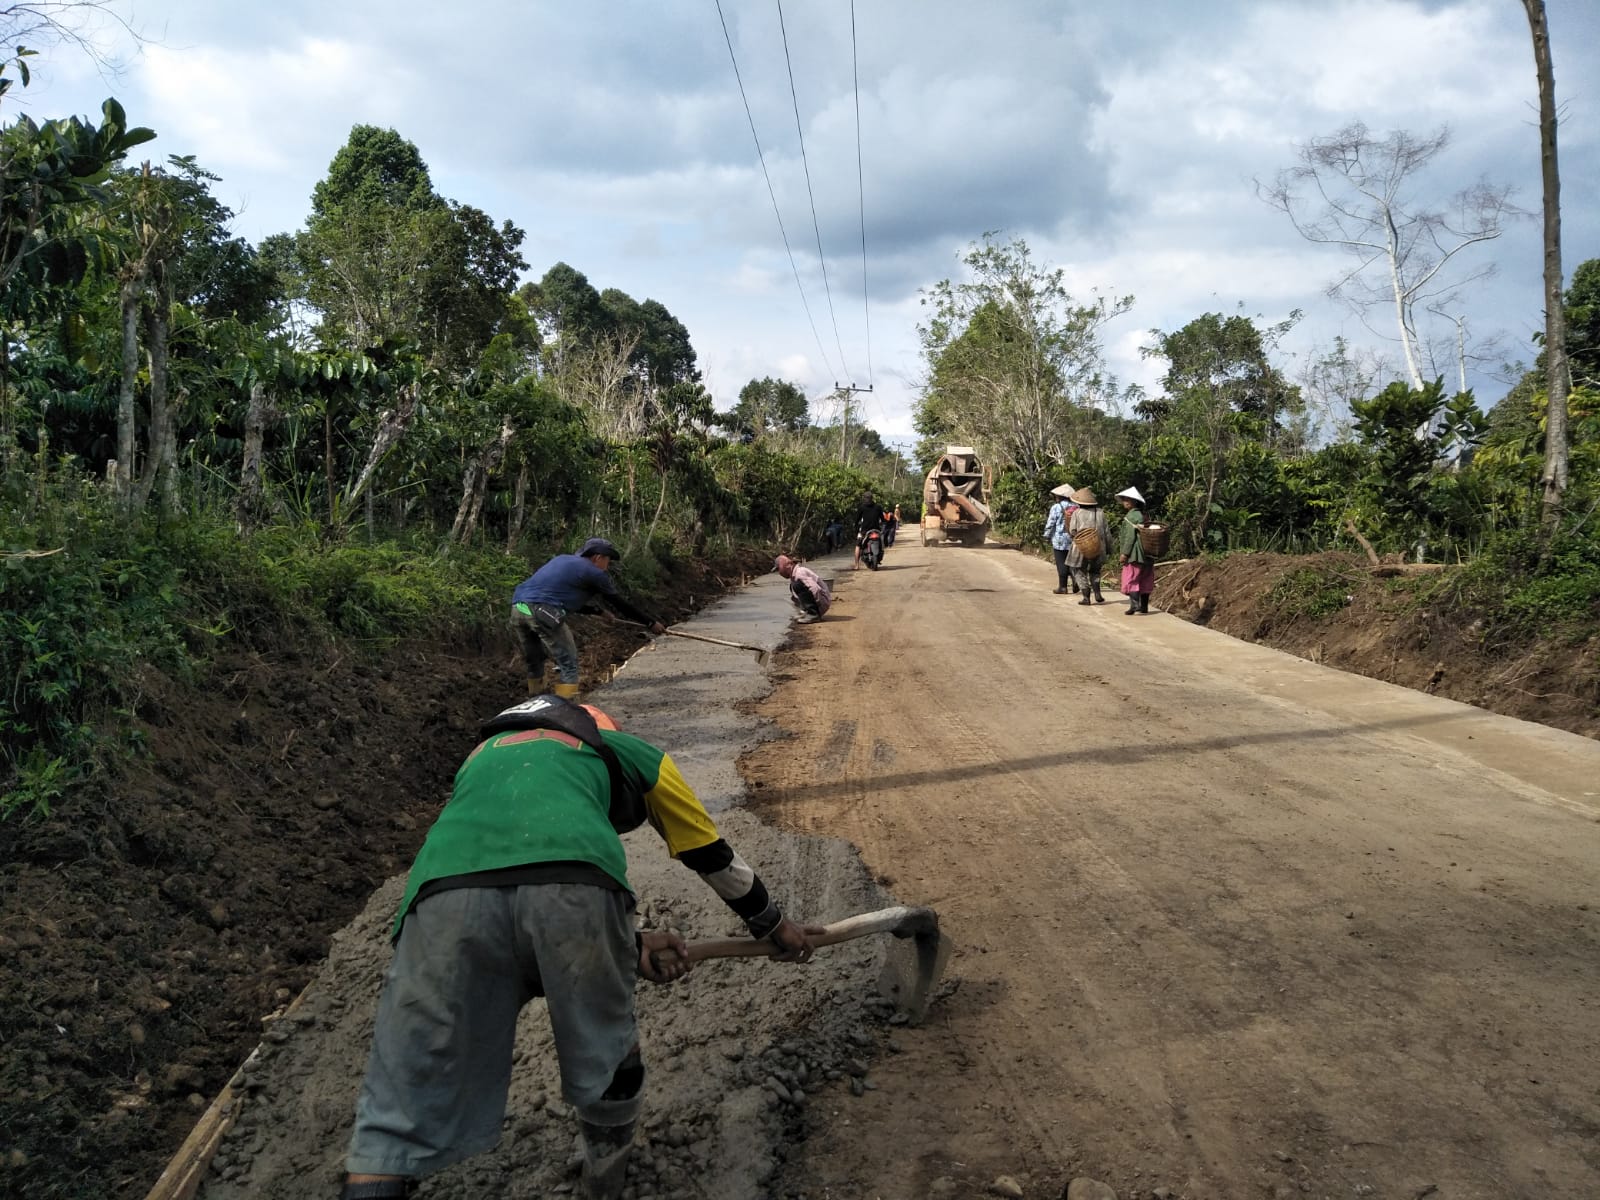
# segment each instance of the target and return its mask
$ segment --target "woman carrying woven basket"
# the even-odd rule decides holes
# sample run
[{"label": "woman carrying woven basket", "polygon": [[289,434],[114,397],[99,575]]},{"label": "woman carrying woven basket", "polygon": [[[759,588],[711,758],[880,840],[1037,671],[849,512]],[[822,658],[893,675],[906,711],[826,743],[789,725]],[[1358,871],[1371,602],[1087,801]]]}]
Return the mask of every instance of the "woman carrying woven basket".
[{"label": "woman carrying woven basket", "polygon": [[1074,510],[1073,494],[1074,490],[1071,484],[1063,484],[1052,489],[1050,495],[1055,498],[1049,510],[1043,536],[1052,547],[1058,578],[1058,585],[1054,590],[1054,594],[1060,595],[1078,591],[1078,584],[1070,569],[1068,560],[1071,543],[1068,532],[1068,524]]},{"label": "woman carrying woven basket", "polygon": [[1121,576],[1121,589],[1128,599],[1129,605],[1125,615],[1148,614],[1150,597],[1155,583],[1155,559],[1145,551],[1140,534],[1140,527],[1145,523],[1141,507],[1145,500],[1136,487],[1131,486],[1116,495],[1124,511],[1120,532]]},{"label": "woman carrying woven basket", "polygon": [[1105,602],[1101,592],[1101,575],[1111,540],[1108,522],[1093,490],[1087,487],[1074,491],[1071,498],[1078,507],[1073,511],[1068,524],[1069,545],[1067,559],[1075,580],[1082,593],[1081,605]]}]

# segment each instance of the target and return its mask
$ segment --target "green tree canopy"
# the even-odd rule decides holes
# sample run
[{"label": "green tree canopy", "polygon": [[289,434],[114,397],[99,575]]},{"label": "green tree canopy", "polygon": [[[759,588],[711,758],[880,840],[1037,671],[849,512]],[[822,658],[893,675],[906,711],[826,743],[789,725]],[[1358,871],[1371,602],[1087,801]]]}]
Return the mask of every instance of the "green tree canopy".
[{"label": "green tree canopy", "polygon": [[1567,349],[1574,386],[1583,386],[1600,390],[1600,258],[1586,260],[1575,269],[1565,297]]},{"label": "green tree canopy", "polygon": [[1191,321],[1176,332],[1152,331],[1153,343],[1145,348],[1146,356],[1163,358],[1168,364],[1162,380],[1165,397],[1141,404],[1140,411],[1160,423],[1172,417],[1185,426],[1207,423],[1207,414],[1231,412],[1255,419],[1269,444],[1276,441],[1283,428],[1283,418],[1302,409],[1299,392],[1268,359],[1268,350],[1297,322],[1299,314],[1264,331],[1252,319],[1238,314],[1226,317],[1213,311]]},{"label": "green tree canopy", "polygon": [[770,377],[748,381],[740,391],[737,404],[728,412],[718,417],[722,426],[740,435],[755,438],[773,430],[800,431],[808,422],[808,404],[803,390],[795,384]]},{"label": "green tree canopy", "polygon": [[304,298],[321,316],[320,336],[326,345],[352,350],[391,341],[417,345],[430,365],[456,375],[472,369],[497,333],[520,329],[523,341],[537,340],[510,300],[514,281],[526,264],[518,251],[525,234],[508,220],[497,226],[484,211],[438,197],[417,148],[392,130],[357,125],[314,190],[308,226],[295,240],[295,258],[304,278]]},{"label": "green tree canopy", "polygon": [[1131,308],[1132,297],[1077,302],[1065,289],[1063,269],[1038,266],[1024,239],[1001,243],[991,234],[972,246],[963,260],[968,276],[957,283],[947,279],[923,292],[922,302],[932,315],[918,330],[929,378],[917,406],[917,427],[926,437],[955,439],[978,446],[996,466],[1015,464],[1032,476],[1068,455],[1090,409],[1118,402],[1116,381],[1106,371],[1099,338],[1104,324]]}]

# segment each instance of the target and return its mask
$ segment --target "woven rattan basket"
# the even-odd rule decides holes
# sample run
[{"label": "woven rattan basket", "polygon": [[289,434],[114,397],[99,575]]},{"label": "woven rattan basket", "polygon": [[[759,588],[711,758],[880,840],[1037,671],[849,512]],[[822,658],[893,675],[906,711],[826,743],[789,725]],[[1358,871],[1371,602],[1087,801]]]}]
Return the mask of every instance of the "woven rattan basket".
[{"label": "woven rattan basket", "polygon": [[1167,553],[1170,543],[1169,527],[1162,524],[1143,524],[1137,528],[1142,549],[1147,556],[1159,557]]}]

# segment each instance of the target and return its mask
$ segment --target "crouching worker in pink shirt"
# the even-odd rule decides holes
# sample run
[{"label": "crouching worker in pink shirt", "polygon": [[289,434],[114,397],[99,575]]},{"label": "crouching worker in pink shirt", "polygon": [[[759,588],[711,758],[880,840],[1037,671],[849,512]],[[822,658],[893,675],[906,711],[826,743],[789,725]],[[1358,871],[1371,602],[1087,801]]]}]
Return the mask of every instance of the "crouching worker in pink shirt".
[{"label": "crouching worker in pink shirt", "polygon": [[780,555],[775,560],[776,571],[790,583],[789,589],[792,602],[802,610],[801,622],[818,621],[828,610],[831,605],[831,593],[827,584],[814,571],[786,556]]}]

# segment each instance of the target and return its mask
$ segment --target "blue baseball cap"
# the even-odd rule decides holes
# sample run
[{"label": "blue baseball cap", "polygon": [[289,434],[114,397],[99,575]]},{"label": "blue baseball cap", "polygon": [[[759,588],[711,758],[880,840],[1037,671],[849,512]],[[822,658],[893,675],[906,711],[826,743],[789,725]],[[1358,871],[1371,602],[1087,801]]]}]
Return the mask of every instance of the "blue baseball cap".
[{"label": "blue baseball cap", "polygon": [[580,557],[605,556],[614,561],[620,561],[622,556],[613,543],[606,539],[595,537],[587,540],[578,552]]}]

